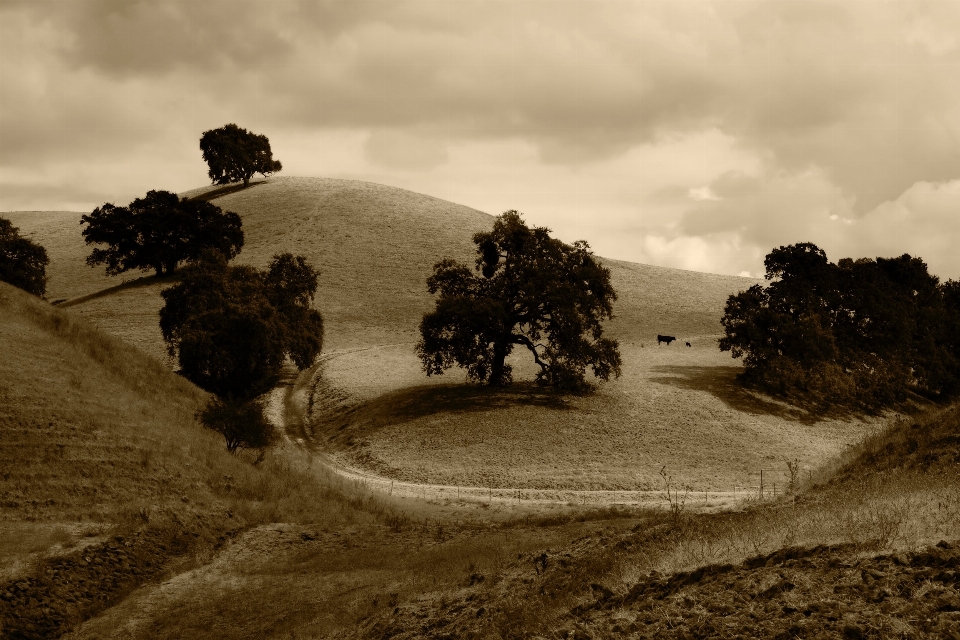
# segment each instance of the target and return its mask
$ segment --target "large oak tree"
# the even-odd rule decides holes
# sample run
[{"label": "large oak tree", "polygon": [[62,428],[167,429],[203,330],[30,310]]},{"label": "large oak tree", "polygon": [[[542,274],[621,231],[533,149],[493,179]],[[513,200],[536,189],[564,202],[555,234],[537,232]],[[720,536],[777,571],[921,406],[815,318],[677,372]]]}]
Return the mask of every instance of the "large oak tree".
[{"label": "large oak tree", "polygon": [[157,275],[170,274],[182,263],[197,260],[205,251],[215,250],[230,258],[238,254],[244,243],[241,219],[236,213],[222,211],[218,206],[206,201],[182,198],[171,192],[153,190],[124,207],[107,203],[81,218],[81,224],[86,224],[82,234],[87,244],[102,244],[107,248],[94,248],[86,261],[90,266],[106,264],[106,274],[115,275],[131,270],[155,270]]},{"label": "large oak tree", "polygon": [[537,381],[565,391],[585,388],[585,370],[590,367],[597,378],[604,380],[620,375],[621,360],[617,342],[603,337],[602,321],[611,317],[616,294],[610,282],[610,272],[596,261],[586,242],[578,241],[571,246],[549,236],[548,228],[528,228],[517,211],[508,211],[497,218],[492,231],[477,233],[473,238],[478,255],[474,269],[450,259],[437,263],[427,283],[430,293],[439,294],[435,310],[425,315],[420,325],[421,339],[416,348],[428,377],[456,365],[466,368],[469,378],[495,387],[511,383],[511,367],[504,361],[516,346],[527,348],[539,368]]}]

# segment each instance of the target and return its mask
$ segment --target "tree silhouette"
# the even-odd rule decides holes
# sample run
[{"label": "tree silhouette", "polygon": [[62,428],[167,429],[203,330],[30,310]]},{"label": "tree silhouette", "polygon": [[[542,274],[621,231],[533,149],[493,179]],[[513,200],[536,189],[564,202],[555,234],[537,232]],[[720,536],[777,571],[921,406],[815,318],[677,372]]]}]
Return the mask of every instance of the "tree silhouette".
[{"label": "tree silhouette", "polygon": [[144,198],[138,198],[124,208],[108,203],[81,217],[81,224],[87,225],[82,234],[87,244],[105,244],[108,248],[95,248],[87,258],[87,265],[106,264],[106,274],[114,275],[131,270],[155,270],[157,276],[172,273],[180,263],[197,260],[204,251],[217,250],[232,259],[243,246],[242,222],[237,214],[230,212],[223,213],[217,205],[201,200],[180,199],[176,194],[165,191],[149,191]]},{"label": "tree silhouette", "polygon": [[0,217],[0,281],[7,282],[34,295],[41,296],[45,294],[47,281],[46,270],[49,261],[45,248],[27,238],[20,236],[18,228],[14,226],[10,220]]},{"label": "tree silhouette", "polygon": [[205,131],[200,140],[200,148],[203,154],[203,159],[208,165],[208,174],[214,184],[226,184],[241,181],[246,188],[252,176],[258,172],[264,176],[283,170],[280,161],[273,159],[269,139],[264,135],[254,134],[232,123],[218,129]]},{"label": "tree silhouette", "polygon": [[275,256],[266,273],[249,266],[229,266],[220,254],[211,251],[199,262],[185,269],[178,284],[165,290],[161,294],[165,302],[160,312],[160,327],[171,355],[177,357],[183,375],[202,388],[226,399],[247,400],[268,389],[276,378],[287,355],[302,370],[310,366],[322,348],[323,324],[320,313],[310,307],[317,285],[317,272],[301,257],[284,254]]},{"label": "tree silhouette", "polygon": [[436,264],[427,284],[430,292],[439,295],[435,310],[425,315],[420,325],[421,339],[416,348],[427,375],[439,374],[455,364],[465,368],[470,378],[496,387],[511,383],[512,368],[504,361],[516,345],[527,348],[540,368],[536,380],[560,390],[577,390],[585,388],[585,367],[591,367],[595,376],[603,380],[620,375],[621,361],[617,343],[602,336],[602,320],[611,317],[616,294],[610,283],[610,271],[597,263],[586,242],[579,241],[570,246],[550,237],[548,228],[528,228],[517,211],[508,211],[497,218],[492,231],[474,235],[478,256],[474,270],[449,258]]},{"label": "tree silhouette", "polygon": [[845,259],[830,264],[824,252],[809,242],[774,249],[766,258],[768,286],[756,285],[728,299],[721,323],[726,331],[719,348],[744,361],[743,380],[773,392],[810,399],[821,408],[837,405],[852,405],[875,409],[903,399],[910,390],[942,398],[956,393],[960,384],[960,346],[957,339],[960,316],[955,283],[940,284],[921,259],[905,254],[897,258]]}]

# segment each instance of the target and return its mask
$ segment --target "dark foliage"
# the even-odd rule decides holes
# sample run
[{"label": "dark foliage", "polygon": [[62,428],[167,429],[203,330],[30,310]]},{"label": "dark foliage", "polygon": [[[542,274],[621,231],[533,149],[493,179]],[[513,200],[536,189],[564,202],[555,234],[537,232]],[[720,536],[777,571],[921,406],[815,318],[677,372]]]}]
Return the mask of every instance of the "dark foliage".
[{"label": "dark foliage", "polygon": [[7,219],[0,217],[0,281],[4,281],[35,295],[41,296],[45,294],[47,278],[46,273],[46,267],[49,261],[45,248],[27,238],[21,236],[18,229]]},{"label": "dark foliage", "polygon": [[82,216],[81,223],[87,225],[82,234],[87,244],[106,244],[107,248],[95,248],[87,258],[87,265],[105,264],[108,275],[116,275],[125,271],[154,269],[157,275],[170,274],[182,263],[197,260],[205,250],[216,250],[230,258],[238,254],[244,242],[241,220],[237,214],[223,211],[212,203],[199,200],[180,199],[176,194],[165,191],[149,191],[144,198],[138,198],[126,207],[119,207],[109,203],[97,208],[89,215]]},{"label": "dark foliage", "polygon": [[421,339],[416,347],[427,375],[439,374],[455,364],[466,368],[470,379],[498,386],[511,383],[511,368],[504,361],[516,345],[528,348],[539,367],[538,382],[572,392],[586,387],[585,370],[590,365],[595,376],[603,380],[620,375],[621,361],[616,341],[602,337],[602,320],[612,317],[612,304],[616,299],[608,270],[596,262],[585,241],[568,245],[550,237],[548,228],[528,228],[517,211],[508,211],[497,218],[492,231],[474,235],[478,256],[474,270],[449,258],[438,263],[427,282],[430,293],[439,294],[434,311],[425,315],[420,325]]},{"label": "dark foliage", "polygon": [[229,266],[221,255],[211,252],[196,264],[186,268],[178,284],[161,292],[165,302],[160,312],[160,326],[170,354],[178,357],[182,374],[202,388],[228,399],[248,399],[267,389],[276,378],[288,355],[301,370],[310,366],[322,348],[323,325],[320,313],[310,307],[317,285],[317,273],[303,258],[285,254],[275,256],[266,273],[249,266]]},{"label": "dark foliage", "polygon": [[820,406],[853,405],[875,409],[899,401],[911,390],[936,397],[948,397],[960,390],[960,284],[952,282],[941,284],[923,261],[905,254],[897,258],[845,259],[830,264],[824,252],[813,244],[805,243],[775,249],[765,259],[767,286],[756,285],[728,299],[722,321],[726,335],[720,340],[720,348],[744,359],[744,379],[766,390],[815,400]]},{"label": "dark foliage", "polygon": [[269,141],[266,136],[251,133],[231,123],[220,128],[203,132],[200,142],[200,148],[209,168],[208,174],[214,184],[225,184],[242,181],[245,187],[249,185],[249,181],[254,174],[259,173],[265,176],[283,170],[280,161],[273,159]]},{"label": "dark foliage", "polygon": [[272,444],[276,436],[274,427],[264,415],[262,406],[255,400],[244,401],[240,400],[224,400],[214,396],[207,405],[197,413],[197,418],[202,425],[225,436],[227,450],[233,453],[240,449],[264,449]]}]

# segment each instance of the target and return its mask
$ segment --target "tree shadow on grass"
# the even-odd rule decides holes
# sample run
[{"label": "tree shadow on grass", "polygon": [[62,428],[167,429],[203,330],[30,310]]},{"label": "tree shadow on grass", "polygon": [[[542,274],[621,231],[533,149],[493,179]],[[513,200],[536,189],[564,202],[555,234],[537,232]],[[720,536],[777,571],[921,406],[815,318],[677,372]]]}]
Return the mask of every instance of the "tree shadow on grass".
[{"label": "tree shadow on grass", "polygon": [[168,275],[160,276],[146,276],[137,278],[103,289],[99,291],[63,301],[56,305],[61,308],[69,307],[85,303],[91,300],[103,297],[126,290],[168,284],[172,284],[180,280],[180,272]]},{"label": "tree shadow on grass", "polygon": [[259,180],[261,181],[251,182],[246,188],[242,183],[236,184],[229,184],[225,186],[208,191],[190,198],[190,200],[203,201],[210,201],[239,191],[252,188],[262,184],[266,183],[266,180]]},{"label": "tree shadow on grass", "polygon": [[561,395],[532,383],[515,383],[509,387],[499,388],[468,384],[446,385],[427,385],[399,390],[381,396],[366,405],[391,422],[405,422],[441,413],[456,414],[473,413],[518,406],[530,406],[561,411],[573,409]]},{"label": "tree shadow on grass", "polygon": [[861,414],[849,409],[837,408],[825,411],[811,403],[793,404],[783,399],[774,398],[745,386],[736,377],[744,370],[739,366],[696,366],[662,365],[651,368],[656,373],[665,374],[650,378],[655,382],[689,390],[706,391],[722,401],[729,407],[735,410],[756,415],[768,415],[808,425],[827,419],[850,418]]},{"label": "tree shadow on grass", "polygon": [[454,416],[486,412],[513,407],[530,406],[553,411],[569,411],[575,409],[564,396],[531,383],[520,382],[504,388],[494,388],[471,384],[427,385],[393,391],[361,404],[352,406],[338,417],[331,416],[325,421],[328,441],[345,440],[351,442],[356,438],[375,432],[389,425],[401,424],[436,415]]}]

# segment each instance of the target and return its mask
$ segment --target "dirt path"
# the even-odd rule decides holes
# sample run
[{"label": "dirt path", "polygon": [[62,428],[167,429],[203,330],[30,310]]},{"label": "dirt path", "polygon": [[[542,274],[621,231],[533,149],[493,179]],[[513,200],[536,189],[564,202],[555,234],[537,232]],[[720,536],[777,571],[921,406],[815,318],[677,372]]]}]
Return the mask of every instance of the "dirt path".
[{"label": "dirt path", "polygon": [[368,488],[393,496],[433,501],[462,501],[522,505],[563,504],[581,506],[638,505],[669,508],[673,505],[679,508],[700,511],[714,511],[731,509],[748,500],[757,499],[757,487],[744,487],[735,491],[680,492],[667,498],[666,491],[594,490],[507,488],[405,482],[391,479],[345,464],[325,451],[311,439],[304,426],[303,417],[306,412],[310,382],[317,369],[324,363],[347,354],[390,345],[378,345],[373,347],[340,350],[323,355],[314,367],[299,373],[289,370],[282,381],[266,396],[265,411],[268,418],[282,433],[287,444],[307,452],[311,457],[342,478],[356,482]]}]

